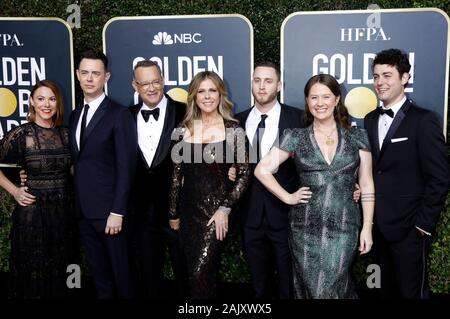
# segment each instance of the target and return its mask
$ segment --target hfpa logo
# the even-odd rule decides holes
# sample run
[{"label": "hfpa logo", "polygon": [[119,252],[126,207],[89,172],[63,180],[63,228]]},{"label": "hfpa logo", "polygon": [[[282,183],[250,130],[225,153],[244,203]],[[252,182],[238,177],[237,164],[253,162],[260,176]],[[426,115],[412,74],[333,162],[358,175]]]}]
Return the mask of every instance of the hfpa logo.
[{"label": "hfpa logo", "polygon": [[158,33],[154,35],[152,42],[153,45],[170,45],[179,43],[182,44],[196,43],[200,43],[202,42],[201,35],[200,33],[196,33],[192,34],[188,33],[176,34],[171,35],[166,32],[158,32]]},{"label": "hfpa logo", "polygon": [[371,13],[366,20],[366,26],[362,27],[348,28],[340,28],[340,41],[343,42],[372,41],[387,41],[391,40],[391,37],[387,36],[386,33],[381,24],[381,14],[380,7],[375,4],[370,4],[367,8]]},{"label": "hfpa logo", "polygon": [[0,34],[0,46],[17,46],[19,47],[24,45],[23,42],[20,42],[19,37],[18,38],[17,34]]}]

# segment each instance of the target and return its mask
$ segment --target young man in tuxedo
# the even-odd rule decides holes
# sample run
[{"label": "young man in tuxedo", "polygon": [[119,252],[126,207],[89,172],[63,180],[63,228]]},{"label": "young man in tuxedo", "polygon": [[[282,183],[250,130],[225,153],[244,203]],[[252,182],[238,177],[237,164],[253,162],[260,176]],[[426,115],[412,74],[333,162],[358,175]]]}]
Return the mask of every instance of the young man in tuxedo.
[{"label": "young man in tuxedo", "polygon": [[131,115],[127,108],[115,103],[104,94],[103,89],[110,76],[107,57],[101,52],[89,50],[82,54],[76,73],[84,96],[83,104],[78,107],[70,114],[70,144],[74,170],[75,206],[80,215],[80,235],[85,248],[89,270],[93,277],[98,297],[102,299],[133,297],[132,283],[130,274],[126,233],[127,228],[126,219],[131,188],[135,171],[137,148],[136,128]]},{"label": "young man in tuxedo", "polygon": [[[256,298],[270,298],[274,297],[284,299],[292,297],[292,270],[290,254],[288,243],[288,218],[289,206],[283,203],[266,189],[254,176],[240,206],[240,212],[243,216],[243,242]],[[279,103],[277,97],[282,85],[279,66],[268,62],[256,65],[252,80],[252,93],[256,103],[252,108],[235,115],[245,129],[250,146],[250,154],[257,155],[249,157],[254,171],[258,161],[269,151],[271,147],[279,143],[285,129],[303,127],[303,111],[299,109]],[[275,177],[288,191],[293,192],[298,189],[298,180],[293,160],[291,159],[281,165]],[[277,293],[273,294],[273,285],[276,281]]]},{"label": "young man in tuxedo", "polygon": [[444,205],[449,185],[449,174],[445,143],[441,125],[433,112],[418,107],[405,96],[405,88],[410,77],[409,71],[411,67],[406,54],[396,48],[379,52],[372,64],[375,91],[383,105],[365,116],[365,124],[372,147],[374,177],[376,193],[375,218],[375,242],[380,259],[382,296],[388,298],[429,298],[426,271],[426,258],[428,254],[432,236]]},{"label": "young man in tuxedo", "polygon": [[183,262],[184,258],[179,244],[178,233],[170,229],[168,225],[168,210],[170,186],[172,171],[171,148],[171,135],[174,129],[183,119],[186,109],[185,104],[175,101],[164,93],[164,80],[159,65],[152,61],[145,60],[137,63],[134,68],[133,88],[139,95],[141,102],[131,107],[130,110],[133,116],[138,135],[138,162],[135,186],[133,192],[133,207],[132,212],[133,235],[132,239],[133,253],[133,262],[138,270],[137,272],[140,292],[142,297],[156,299],[163,297],[163,269],[166,244],[169,249],[169,254],[175,279],[175,289],[176,297],[181,298],[185,297],[187,281],[187,273]]}]

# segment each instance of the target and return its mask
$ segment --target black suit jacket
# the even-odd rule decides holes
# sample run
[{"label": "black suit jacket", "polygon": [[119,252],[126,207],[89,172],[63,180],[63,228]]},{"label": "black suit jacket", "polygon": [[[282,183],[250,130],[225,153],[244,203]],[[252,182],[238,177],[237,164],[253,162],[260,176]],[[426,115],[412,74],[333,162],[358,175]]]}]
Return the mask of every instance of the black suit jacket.
[{"label": "black suit jacket", "polygon": [[[168,218],[168,210],[171,172],[172,168],[171,151],[171,147],[172,143],[171,136],[174,129],[180,123],[184,117],[186,110],[185,104],[175,101],[166,95],[167,101],[167,106],[162,134],[153,160],[149,167],[140,148],[138,151],[138,161],[135,187],[133,193],[133,209],[139,220],[147,219],[167,224]],[[134,119],[134,124],[137,128],[137,116],[142,106],[142,102],[129,108]]]},{"label": "black suit jacket", "polygon": [[[284,203],[266,189],[254,176],[254,171],[256,164],[252,162],[252,179],[241,204],[241,212],[244,216],[244,226],[254,228],[260,227],[265,213],[267,220],[271,228],[278,229],[287,227],[288,223],[288,212],[290,206]],[[284,129],[289,129],[303,127],[303,111],[297,108],[281,104],[278,138],[273,145],[280,145]],[[298,189],[298,177],[293,159],[290,158],[282,164],[274,175],[277,181],[289,192],[293,192]],[[245,128],[245,124],[252,108],[239,113],[235,116],[239,121],[242,127]]]},{"label": "black suit jacket", "polygon": [[378,139],[378,122],[379,116],[375,109],[365,117],[365,127],[368,132],[373,154],[373,168],[376,196],[375,215],[377,226],[385,238],[390,241],[401,240],[415,226],[429,232],[433,232],[444,204],[449,185],[449,170],[446,155],[446,148],[441,126],[433,112],[417,107],[407,99],[394,119],[380,151]]},{"label": "black suit jacket", "polygon": [[86,128],[85,133],[85,142],[81,150],[77,146],[75,135],[77,126],[83,106],[77,107],[70,116],[70,141],[71,151],[74,167],[75,202],[77,210],[89,219],[106,219],[110,212],[127,215],[129,197],[135,171],[137,148],[137,142],[136,127],[127,108],[120,105],[105,97]]}]

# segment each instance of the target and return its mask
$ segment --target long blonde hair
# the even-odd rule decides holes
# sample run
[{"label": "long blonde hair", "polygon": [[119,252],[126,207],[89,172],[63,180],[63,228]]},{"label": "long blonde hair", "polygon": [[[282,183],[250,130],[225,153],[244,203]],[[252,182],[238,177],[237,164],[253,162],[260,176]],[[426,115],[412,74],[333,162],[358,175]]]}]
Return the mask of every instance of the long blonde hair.
[{"label": "long blonde hair", "polygon": [[218,108],[218,112],[224,120],[229,120],[237,122],[237,120],[233,118],[232,113],[233,104],[228,98],[228,92],[226,86],[224,82],[215,72],[209,71],[204,71],[195,75],[189,86],[187,101],[187,108],[186,113],[181,125],[189,130],[192,135],[193,131],[193,124],[195,120],[201,120],[201,111],[196,103],[196,99],[200,85],[204,80],[209,79],[212,81],[217,88],[220,95],[220,102]]}]

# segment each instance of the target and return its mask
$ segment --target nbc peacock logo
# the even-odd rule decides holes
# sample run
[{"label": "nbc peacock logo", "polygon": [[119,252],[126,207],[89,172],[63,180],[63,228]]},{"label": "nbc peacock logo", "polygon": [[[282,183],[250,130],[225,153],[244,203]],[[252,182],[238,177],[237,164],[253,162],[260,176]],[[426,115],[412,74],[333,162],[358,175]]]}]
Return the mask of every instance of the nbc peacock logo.
[{"label": "nbc peacock logo", "polygon": [[154,35],[152,43],[154,45],[172,45],[174,42],[171,35],[166,32],[158,32],[158,33]]}]

